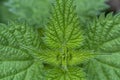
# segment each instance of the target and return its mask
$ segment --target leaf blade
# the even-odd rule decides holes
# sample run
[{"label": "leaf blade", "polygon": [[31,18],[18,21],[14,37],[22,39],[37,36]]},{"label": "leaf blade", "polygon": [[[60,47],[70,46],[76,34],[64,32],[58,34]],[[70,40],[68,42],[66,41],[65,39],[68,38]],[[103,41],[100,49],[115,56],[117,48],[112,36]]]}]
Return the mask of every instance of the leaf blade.
[{"label": "leaf blade", "polygon": [[120,55],[118,54],[113,54],[113,55],[99,56],[94,60],[90,61],[90,63],[89,63],[87,68],[88,72],[87,71],[88,75],[88,78],[91,80],[97,80],[95,79],[100,80],[119,80],[120,78],[119,73],[120,75],[120,66],[119,68],[120,64],[118,63],[120,63],[119,59]]},{"label": "leaf blade", "polygon": [[0,25],[0,41],[3,41],[1,42],[0,43],[0,80],[36,80],[41,79],[43,80],[43,75],[42,70],[43,66],[41,62],[42,61],[36,61],[37,57],[36,59],[33,55],[30,54],[35,54],[35,52],[30,52],[29,49],[24,49],[21,45],[31,46],[35,48],[37,51],[40,47],[40,36],[38,36],[37,32],[31,27],[24,24],[18,24],[13,22],[8,25]]},{"label": "leaf blade", "polygon": [[53,5],[53,10],[54,10],[52,14],[52,17],[50,17],[50,21],[45,30],[46,30],[45,34],[46,38],[45,36],[45,42],[48,46],[55,47],[60,47],[64,45],[65,45],[69,48],[79,47],[83,39],[82,35],[82,31],[80,29],[79,24],[78,17],[75,12],[74,10],[75,8],[73,5],[73,0],[70,0],[66,1],[68,0],[63,1],[59,0],[56,2],[57,3]]}]

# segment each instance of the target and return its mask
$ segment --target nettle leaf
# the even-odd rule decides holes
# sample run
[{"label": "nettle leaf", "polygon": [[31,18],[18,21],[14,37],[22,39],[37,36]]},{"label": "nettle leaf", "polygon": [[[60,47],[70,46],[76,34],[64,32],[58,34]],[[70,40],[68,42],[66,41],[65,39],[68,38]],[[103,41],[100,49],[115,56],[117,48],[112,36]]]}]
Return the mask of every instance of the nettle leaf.
[{"label": "nettle leaf", "polygon": [[[36,58],[32,55],[31,52],[26,49],[25,49],[20,45],[32,46],[37,49],[40,47],[40,42],[38,41],[40,37],[39,37],[37,33],[33,28],[28,26],[29,25],[22,24],[12,23],[8,25],[5,25],[1,24],[0,27],[0,80],[39,80],[37,79],[43,80],[42,73],[42,67],[43,67],[41,62],[40,61],[36,61]],[[36,53],[32,53],[33,54],[35,54]]]},{"label": "nettle leaf", "polygon": [[44,54],[39,55],[39,57],[38,58],[44,62],[42,63],[44,63],[54,66],[58,66],[56,67],[60,66],[61,62],[59,59],[60,53],[60,51],[58,50],[43,50],[40,52]]},{"label": "nettle leaf", "polygon": [[112,16],[112,14],[107,15],[105,19],[104,13],[103,15],[100,16],[98,20],[97,18],[93,23],[92,22],[88,30],[88,34],[86,35],[88,35],[86,44],[87,44],[88,49],[91,49],[95,51],[99,51],[103,53],[116,53],[120,51],[120,22],[119,24],[120,19],[120,15]]},{"label": "nettle leaf", "polygon": [[61,69],[57,68],[48,70],[47,73],[49,74],[45,77],[48,78],[45,80],[87,80],[85,78],[86,76],[83,70],[81,69],[83,68],[75,67],[71,67],[70,66],[69,71],[65,71]]},{"label": "nettle leaf", "polygon": [[100,56],[93,60],[89,62],[88,67],[87,66],[88,70],[88,80],[120,80],[120,54],[114,54],[112,55]]},{"label": "nettle leaf", "polygon": [[2,25],[3,28],[0,33],[2,34],[0,36],[4,38],[9,42],[5,44],[8,45],[9,44],[11,46],[18,47],[22,44],[23,46],[23,44],[27,46],[31,46],[31,45],[35,47],[35,48],[39,48],[40,46],[40,40],[39,42],[40,37],[37,31],[38,30],[36,30],[32,27],[28,27],[28,25],[24,23],[20,24],[20,23],[9,22],[11,23],[9,24],[8,25],[3,27]]},{"label": "nettle leaf", "polygon": [[[83,50],[77,51],[76,48],[80,48],[80,47],[83,42],[84,38],[83,39],[83,34],[82,29],[80,29],[79,25],[79,21],[76,13],[74,10],[76,9],[73,4],[73,0],[56,0],[56,2],[57,3],[53,4],[53,11],[52,15],[49,19],[49,23],[48,24],[45,28],[45,38],[43,39],[47,46],[49,46],[51,51],[43,51],[43,53],[46,53],[39,56],[43,61],[44,63],[51,64],[53,68],[53,69],[48,72],[46,76],[47,76],[47,80],[85,80],[85,75],[83,78],[82,76],[84,72],[81,72],[80,68],[79,68],[83,63],[87,61],[92,58],[93,58],[93,52],[88,51],[88,52]],[[71,67],[72,65],[72,68],[68,68]],[[79,65],[79,67],[77,66]],[[59,69],[56,69],[57,68]]]},{"label": "nettle leaf", "polygon": [[56,47],[61,48],[59,47],[65,46],[69,48],[74,48],[79,47],[82,42],[83,38],[82,35],[82,31],[80,30],[78,16],[76,15],[75,8],[73,5],[73,0],[56,0],[56,4],[53,4],[53,11],[52,15],[49,20],[49,22],[46,28],[45,37],[46,35],[45,39],[45,43],[49,46],[52,47]]},{"label": "nettle leaf", "polygon": [[100,16],[98,20],[97,18],[90,26],[88,30],[87,40],[86,44],[87,44],[88,49],[92,50],[100,54],[104,54],[101,56],[99,56],[89,62],[87,69],[88,71],[88,76],[89,80],[120,80],[120,59],[119,61],[120,55],[120,25],[119,20],[120,22],[120,16],[119,14],[115,16],[112,16],[112,14],[110,14],[105,17],[104,14]]}]

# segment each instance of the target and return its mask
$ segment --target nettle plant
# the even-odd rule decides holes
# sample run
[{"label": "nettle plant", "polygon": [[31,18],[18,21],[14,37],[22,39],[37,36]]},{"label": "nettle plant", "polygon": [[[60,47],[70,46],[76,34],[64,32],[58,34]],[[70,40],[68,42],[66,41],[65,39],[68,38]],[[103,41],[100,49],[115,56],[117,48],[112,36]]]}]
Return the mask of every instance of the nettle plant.
[{"label": "nettle plant", "polygon": [[120,16],[119,14],[114,16],[111,14],[106,15],[108,16],[104,16],[104,14],[100,15],[99,18],[96,18],[89,24],[87,22],[85,23],[89,25],[84,30],[80,25],[80,22],[74,4],[74,0],[56,0],[52,7],[52,11],[51,16],[49,19],[49,23],[45,26],[43,36],[42,36],[37,28],[29,26],[27,23],[12,22],[12,21],[7,24],[9,25],[1,24],[0,27],[0,80],[120,80]]}]

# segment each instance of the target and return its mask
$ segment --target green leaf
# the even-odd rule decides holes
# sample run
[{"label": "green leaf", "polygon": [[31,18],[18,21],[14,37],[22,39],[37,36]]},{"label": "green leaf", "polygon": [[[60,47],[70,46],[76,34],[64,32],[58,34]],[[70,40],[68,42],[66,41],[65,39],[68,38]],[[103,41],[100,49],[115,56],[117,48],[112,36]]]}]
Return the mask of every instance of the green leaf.
[{"label": "green leaf", "polygon": [[105,17],[104,14],[100,16],[98,20],[97,18],[93,23],[90,24],[88,31],[86,45],[84,46],[89,47],[87,48],[95,51],[100,51],[102,53],[119,53],[120,49],[120,21],[119,23],[120,19],[120,15],[112,16],[112,14],[110,14]]},{"label": "green leaf", "polygon": [[[20,47],[20,45],[32,46],[38,49],[39,47],[40,49],[40,40],[39,42],[40,38],[40,37],[37,31],[37,30],[32,27],[31,27],[28,25],[24,23],[12,22],[9,23],[9,24],[5,26],[6,25],[0,27],[4,29],[1,29],[0,32],[1,30],[0,35],[2,41],[1,44],[5,42],[3,41],[7,41],[8,42],[4,44],[6,45],[9,45],[15,47]],[[4,40],[5,39],[7,40]]]},{"label": "green leaf", "polygon": [[43,54],[38,55],[38,58],[44,62],[42,63],[44,63],[54,66],[58,66],[56,67],[60,66],[61,62],[59,57],[60,55],[60,51],[58,50],[42,50],[41,53]]},{"label": "green leaf", "polygon": [[105,17],[103,13],[99,18],[100,19],[96,19],[93,23],[91,23],[88,29],[87,39],[86,44],[86,48],[94,51],[97,53],[102,54],[100,57],[100,55],[94,59],[89,61],[88,65],[87,63],[87,68],[88,80],[120,80],[120,62],[119,60],[120,56],[119,52],[120,54],[120,21],[119,23],[120,19],[120,15],[119,14],[115,16],[114,16],[111,14],[110,14]]},{"label": "green leaf", "polygon": [[21,47],[22,45],[31,46],[37,49],[40,48],[40,42],[38,41],[40,37],[38,35],[35,29],[27,25],[23,24],[12,23],[8,25],[5,25],[1,24],[0,27],[0,80],[44,80],[42,76],[43,74],[42,70],[43,66],[41,62],[42,61],[37,61],[36,62],[37,58],[30,54],[36,54],[32,52],[31,53],[28,49],[24,49],[23,47]]},{"label": "green leaf", "polygon": [[57,68],[48,70],[47,73],[48,75],[46,77],[47,79],[45,80],[86,80],[85,77],[86,75],[81,68],[77,67],[70,67],[68,71],[64,71],[61,69]]},{"label": "green leaf", "polygon": [[78,16],[76,14],[75,10],[75,6],[73,6],[73,0],[57,0],[55,5],[54,3],[53,6],[53,12],[49,20],[49,22],[45,30],[46,30],[45,35],[45,42],[48,46],[52,47],[61,48],[62,46],[66,46],[68,48],[74,48],[79,47],[82,42],[83,38],[82,35],[82,31],[80,30]]},{"label": "green leaf", "polygon": [[95,59],[93,59],[93,60],[89,62],[87,69],[88,71],[87,72],[88,76],[88,80],[120,80],[120,54],[114,54],[112,55],[100,56]]},{"label": "green leaf", "polygon": [[95,57],[94,52],[86,51],[82,50],[76,51],[78,50],[74,51],[70,51],[69,53],[71,54],[70,59],[68,62],[68,65],[73,66],[75,66],[86,62],[91,59]]}]

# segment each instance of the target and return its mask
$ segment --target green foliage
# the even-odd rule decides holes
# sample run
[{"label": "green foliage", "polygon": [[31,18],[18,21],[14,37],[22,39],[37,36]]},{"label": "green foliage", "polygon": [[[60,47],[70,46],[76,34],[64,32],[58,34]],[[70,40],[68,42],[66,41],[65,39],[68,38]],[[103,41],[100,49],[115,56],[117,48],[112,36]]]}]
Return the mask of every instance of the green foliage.
[{"label": "green foliage", "polygon": [[[42,27],[43,27],[44,24],[45,26],[46,20],[46,19],[49,15],[49,9],[51,9],[50,2],[53,3],[56,1],[54,0],[9,0],[5,2],[5,6],[7,6],[10,12],[14,14],[15,15],[17,15],[14,17],[25,19],[29,24],[36,25]],[[108,8],[108,7],[104,2],[107,0],[90,0],[92,1],[86,0],[75,0],[75,3],[77,7],[75,8],[77,8],[77,12],[80,18],[81,22],[81,23],[85,25],[86,23],[84,22],[88,21],[86,22],[91,22],[89,21],[94,19],[93,18],[101,13],[101,11],[102,11]],[[10,17],[8,18],[12,19],[14,18]]]},{"label": "green foliage", "polygon": [[9,9],[5,6],[4,5],[3,3],[7,0],[0,0],[0,22],[8,23],[6,22],[10,20],[8,19],[12,19],[15,18],[15,15],[14,15],[7,10]]},{"label": "green foliage", "polygon": [[[49,4],[47,0],[9,0],[5,2],[5,4],[9,9],[9,11],[16,15],[18,18],[24,19],[30,24],[40,26],[42,27],[44,23],[46,18],[46,15],[48,15],[48,10]],[[43,23],[42,25],[39,23]]]},{"label": "green foliage", "polygon": [[45,80],[86,80],[85,77],[86,77],[85,74],[81,68],[77,67],[70,67],[69,70],[70,71],[64,72],[65,71],[58,68],[53,69],[49,70],[48,70],[47,74],[49,75],[45,76],[48,78]]},{"label": "green foliage", "polygon": [[64,46],[68,48],[72,48],[79,47],[83,39],[82,36],[82,31],[80,31],[79,23],[78,18],[77,14],[76,16],[75,7],[73,5],[73,1],[70,0],[66,1],[60,2],[60,0],[58,0],[57,3],[57,5],[53,5],[53,10],[54,10],[51,17],[50,18],[49,22],[46,28],[45,37],[46,35],[45,40],[46,44],[47,44],[51,47],[58,47],[62,48],[60,47]]},{"label": "green foliage", "polygon": [[[119,62],[120,54],[120,14],[113,16],[111,13],[106,16],[103,14],[100,15],[99,18],[94,16],[98,14],[99,10],[107,7],[103,4],[104,0],[99,0],[100,4],[95,1],[97,0],[91,0],[91,4],[84,6],[84,4],[89,0],[79,0],[79,8],[81,5],[80,11],[81,19],[87,20],[92,20],[86,23],[87,27],[83,29],[81,26],[82,25],[80,21],[74,4],[74,0],[56,0],[52,5],[50,9],[52,14],[48,20],[49,22],[45,26],[44,30],[39,28],[40,29],[36,28],[32,25],[42,25],[40,16],[48,15],[43,13],[42,15],[40,10],[42,10],[40,5],[43,0],[23,0],[20,1],[16,0],[10,0],[5,4],[9,6],[12,13],[16,14],[19,18],[23,18],[27,20],[26,22],[21,21],[19,22],[15,21],[11,21],[6,24],[0,24],[0,80],[120,80],[120,60]],[[89,15],[95,18],[90,19]],[[93,6],[94,1],[96,4]],[[29,10],[31,12],[29,15]],[[45,11],[47,11],[47,7],[46,9]],[[78,11],[78,5],[77,8]]]},{"label": "green foliage", "polygon": [[[118,53],[119,51],[120,45],[119,41],[120,43],[120,25],[119,20],[120,22],[120,16],[119,14],[113,17],[112,14],[107,15],[105,19],[104,13],[103,15],[100,16],[98,20],[97,18],[93,23],[90,24],[91,28],[90,26],[87,31],[88,31],[88,32],[87,36],[88,35],[86,43],[87,45],[86,45],[89,49],[96,50],[97,50],[104,53]],[[88,45],[89,43],[91,45]]]},{"label": "green foliage", "polygon": [[93,60],[89,62],[87,69],[88,71],[88,80],[120,80],[120,59],[119,61],[120,57],[120,54],[114,54],[112,55],[108,55],[100,56]]},{"label": "green foliage", "polygon": [[29,25],[21,24],[11,23],[7,25],[5,25],[1,24],[0,27],[0,80],[39,80],[37,79],[43,80],[42,75],[43,75],[42,68],[43,67],[40,61],[38,62],[36,62],[34,56],[30,54],[35,54],[29,50],[25,49],[22,47],[23,45],[30,46],[35,47],[33,48],[39,49],[40,44],[39,39],[40,41],[40,38],[37,32],[33,28],[28,26]]},{"label": "green foliage", "polygon": [[120,80],[120,59],[119,61],[120,57],[120,21],[119,23],[120,19],[120,15],[119,14],[113,17],[113,16],[114,15],[110,14],[105,17],[104,14],[100,16],[98,20],[97,18],[92,24],[91,22],[90,26],[88,30],[88,35],[87,33],[88,37],[86,43],[87,49],[90,49],[95,51],[101,54],[103,54],[102,56],[98,56],[94,59],[90,61],[87,65],[87,69],[88,77],[89,80]]},{"label": "green foliage", "polygon": [[[74,51],[71,51],[71,50],[67,53],[69,55],[67,57],[68,61],[67,62],[69,66],[75,66],[85,62],[92,58],[93,58],[94,53],[93,55],[92,53],[94,52],[85,51],[81,51],[83,50],[77,51],[78,50]],[[61,64],[61,52],[58,50],[51,50],[53,51],[49,50],[45,50],[40,52],[45,54],[41,54],[39,57],[40,59],[44,61],[44,63],[54,66],[55,66],[59,67]]]}]

